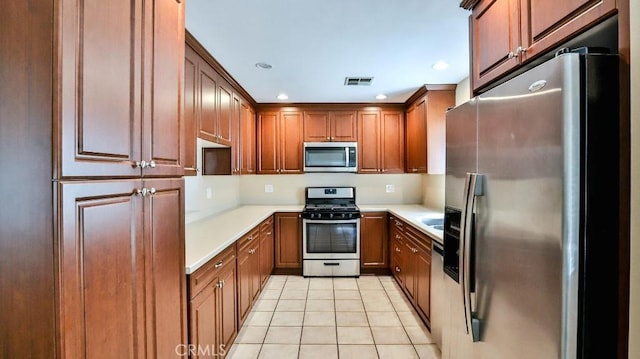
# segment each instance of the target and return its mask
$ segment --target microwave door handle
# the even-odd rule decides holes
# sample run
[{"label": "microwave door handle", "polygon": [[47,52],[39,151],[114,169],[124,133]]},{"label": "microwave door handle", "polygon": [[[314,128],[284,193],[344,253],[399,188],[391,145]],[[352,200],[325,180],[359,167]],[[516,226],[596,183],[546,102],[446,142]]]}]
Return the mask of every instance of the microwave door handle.
[{"label": "microwave door handle", "polygon": [[347,167],[349,166],[350,160],[350,154],[349,152],[350,148],[349,146],[345,146],[344,148],[345,152],[345,161],[344,166]]}]

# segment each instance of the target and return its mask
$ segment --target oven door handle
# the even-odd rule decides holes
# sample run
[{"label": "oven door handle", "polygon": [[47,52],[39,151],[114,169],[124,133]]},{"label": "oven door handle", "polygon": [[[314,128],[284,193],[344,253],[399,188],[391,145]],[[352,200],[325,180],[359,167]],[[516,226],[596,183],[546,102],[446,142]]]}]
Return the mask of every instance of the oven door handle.
[{"label": "oven door handle", "polygon": [[341,219],[323,220],[307,219],[303,219],[304,224],[305,223],[311,223],[332,224],[343,224],[356,223],[361,219],[359,218],[355,218],[351,219]]}]

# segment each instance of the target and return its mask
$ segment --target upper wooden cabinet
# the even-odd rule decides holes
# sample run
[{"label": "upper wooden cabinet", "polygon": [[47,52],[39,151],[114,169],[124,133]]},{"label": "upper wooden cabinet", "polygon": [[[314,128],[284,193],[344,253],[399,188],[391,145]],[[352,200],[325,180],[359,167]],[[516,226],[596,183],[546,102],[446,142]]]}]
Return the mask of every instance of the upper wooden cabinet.
[{"label": "upper wooden cabinet", "polygon": [[358,173],[400,173],[404,172],[404,126],[403,113],[400,111],[358,111]]},{"label": "upper wooden cabinet", "polygon": [[480,89],[507,72],[540,55],[615,12],[616,8],[616,0],[568,0],[564,1],[544,0],[481,0],[474,8],[471,17],[472,71],[472,85],[474,90]]},{"label": "upper wooden cabinet", "polygon": [[270,174],[302,173],[303,118],[301,112],[295,111],[280,111],[278,112],[260,112],[258,119],[258,173]]},{"label": "upper wooden cabinet", "polygon": [[241,138],[242,102],[241,98],[234,94],[232,102],[232,110],[231,133],[232,142],[231,149],[231,166],[232,174],[241,174],[242,158],[242,148],[243,142]]},{"label": "upper wooden cabinet", "polygon": [[197,88],[198,64],[198,56],[191,47],[185,45],[184,80],[184,138],[184,165],[185,171],[184,175],[196,175],[198,170],[197,167],[197,148],[198,124],[198,92]]},{"label": "upper wooden cabinet", "polygon": [[240,126],[240,135],[241,139],[240,143],[241,151],[241,157],[240,172],[243,174],[254,174],[256,171],[256,117],[255,112],[251,106],[245,101],[241,101]]},{"label": "upper wooden cabinet", "polygon": [[445,117],[447,109],[455,104],[455,85],[429,85],[426,89],[426,94],[420,97],[410,105],[407,111],[406,130],[406,172],[411,173],[445,174]]},{"label": "upper wooden cabinet", "polygon": [[198,137],[213,142],[228,146],[231,146],[233,111],[233,106],[232,102],[233,92],[230,85],[223,79],[219,75],[212,66],[200,57],[198,63],[198,77],[199,119],[199,130]]},{"label": "upper wooden cabinet", "polygon": [[325,142],[336,141],[353,142],[357,141],[357,120],[355,111],[304,111],[304,141],[311,142]]},{"label": "upper wooden cabinet", "polygon": [[56,167],[56,177],[64,178],[100,176],[108,177],[169,176],[183,175],[182,150],[182,95],[184,24],[184,3],[168,0],[150,2],[130,1],[91,2],[90,6],[79,6],[78,1],[70,0],[61,2],[59,51],[60,61],[59,93],[56,99],[60,106],[58,133],[56,143],[60,160]]}]

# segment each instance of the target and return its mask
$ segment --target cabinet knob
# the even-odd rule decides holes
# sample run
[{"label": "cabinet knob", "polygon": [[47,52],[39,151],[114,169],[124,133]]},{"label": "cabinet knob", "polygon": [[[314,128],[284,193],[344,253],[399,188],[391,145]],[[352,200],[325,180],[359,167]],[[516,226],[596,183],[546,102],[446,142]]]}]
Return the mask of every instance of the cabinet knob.
[{"label": "cabinet knob", "polygon": [[518,46],[515,51],[515,55],[518,56],[527,52],[527,49],[522,46]]},{"label": "cabinet knob", "polygon": [[395,247],[395,251],[399,253],[400,251],[401,250],[397,247]]},{"label": "cabinet knob", "polygon": [[152,187],[152,188],[149,189],[148,193],[149,195],[153,195],[157,192],[156,189]]},{"label": "cabinet knob", "polygon": [[329,137],[326,138],[327,140],[331,140],[331,138]]},{"label": "cabinet knob", "polygon": [[507,56],[509,60],[510,59],[517,59],[516,56],[515,52],[511,51],[512,52],[509,52]]},{"label": "cabinet knob", "polygon": [[216,269],[222,267],[223,263],[223,261],[221,261],[219,262],[214,265],[214,269],[215,267]]},{"label": "cabinet knob", "polygon": [[248,240],[253,240],[253,236],[251,234],[248,238]]},{"label": "cabinet knob", "polygon": [[148,189],[146,188],[142,188],[140,189],[136,189],[134,190],[134,194],[137,195],[144,197],[147,195]]},{"label": "cabinet knob", "polygon": [[147,166],[151,168],[155,168],[156,166],[156,164],[154,160],[152,160],[148,162],[147,165]]},{"label": "cabinet knob", "polygon": [[400,272],[400,269],[397,265],[395,268],[395,272],[399,272],[398,273]]},{"label": "cabinet knob", "polygon": [[136,161],[135,163],[135,167],[140,168],[145,168],[149,165],[148,164],[146,161],[142,160],[143,161]]},{"label": "cabinet knob", "polygon": [[400,239],[402,237],[400,235],[396,234],[395,237],[396,239]]}]

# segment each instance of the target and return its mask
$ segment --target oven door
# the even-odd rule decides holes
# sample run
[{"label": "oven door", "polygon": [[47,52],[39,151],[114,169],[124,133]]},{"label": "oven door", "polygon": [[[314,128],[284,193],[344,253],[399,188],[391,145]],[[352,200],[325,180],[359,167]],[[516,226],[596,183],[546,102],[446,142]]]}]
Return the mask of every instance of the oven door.
[{"label": "oven door", "polygon": [[360,219],[340,220],[321,220],[303,219],[303,259],[360,259]]}]

